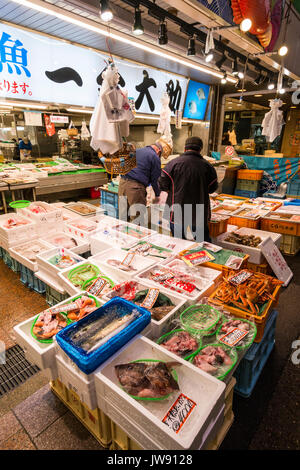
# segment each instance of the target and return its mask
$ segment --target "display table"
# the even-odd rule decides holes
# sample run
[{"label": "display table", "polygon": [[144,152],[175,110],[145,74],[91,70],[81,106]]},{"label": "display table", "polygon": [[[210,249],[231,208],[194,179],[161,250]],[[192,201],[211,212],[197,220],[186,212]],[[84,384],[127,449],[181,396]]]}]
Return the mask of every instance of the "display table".
[{"label": "display table", "polygon": [[64,175],[51,176],[47,178],[40,179],[36,188],[36,195],[44,195],[56,193],[72,191],[72,190],[88,188],[93,187],[97,187],[107,183],[107,176],[106,172],[93,172],[89,173],[83,173]]},{"label": "display table", "polygon": [[22,201],[24,199],[23,190],[26,189],[32,189],[32,195],[33,201],[36,201],[36,188],[38,184],[37,180],[36,182],[31,183],[19,184],[15,184],[13,185],[9,184],[9,190],[11,191],[12,195],[12,200],[14,201],[16,200],[15,195],[15,191],[21,191],[21,197]]},{"label": "display table", "polygon": [[5,195],[5,191],[8,191],[9,189],[8,185],[6,184],[1,183],[0,186],[0,190],[2,198],[2,206],[5,213],[7,213],[7,208]]}]

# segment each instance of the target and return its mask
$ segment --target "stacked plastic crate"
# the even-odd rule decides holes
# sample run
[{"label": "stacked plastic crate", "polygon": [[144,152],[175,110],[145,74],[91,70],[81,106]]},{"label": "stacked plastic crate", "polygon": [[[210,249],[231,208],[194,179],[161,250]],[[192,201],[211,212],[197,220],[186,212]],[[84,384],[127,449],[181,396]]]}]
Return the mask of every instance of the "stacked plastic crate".
[{"label": "stacked plastic crate", "polygon": [[261,180],[263,176],[263,170],[250,170],[239,170],[237,174],[237,182],[235,191],[235,195],[237,196],[249,198],[255,198],[259,196],[260,184]]}]

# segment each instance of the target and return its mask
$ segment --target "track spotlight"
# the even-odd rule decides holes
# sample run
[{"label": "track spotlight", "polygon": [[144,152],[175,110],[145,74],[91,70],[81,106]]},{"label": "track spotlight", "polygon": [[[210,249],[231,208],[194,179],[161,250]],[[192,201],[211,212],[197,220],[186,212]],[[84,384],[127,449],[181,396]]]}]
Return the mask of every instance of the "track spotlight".
[{"label": "track spotlight", "polygon": [[243,71],[239,71],[238,74],[239,79],[243,79],[244,77],[244,72]]},{"label": "track spotlight", "polygon": [[240,24],[240,30],[243,32],[247,32],[251,29],[252,25],[252,23],[251,19],[247,18],[245,18]]},{"label": "track spotlight", "polygon": [[224,53],[223,53],[222,57],[217,61],[215,63],[216,67],[220,69],[221,69],[223,65],[227,58],[226,57]]},{"label": "track spotlight", "polygon": [[257,76],[254,80],[254,84],[256,85],[260,85],[262,83],[263,79],[263,77],[262,70],[260,70],[258,75]]},{"label": "track spotlight", "polygon": [[288,47],[285,45],[284,45],[280,47],[278,51],[278,54],[281,56],[285,56],[288,52]]},{"label": "track spotlight", "polygon": [[205,62],[208,63],[212,61],[214,57],[214,56],[212,52],[207,53],[209,54],[205,54]]},{"label": "track spotlight", "polygon": [[108,22],[112,20],[113,18],[113,14],[111,8],[110,8],[108,0],[100,0],[100,15],[101,19],[105,22]]},{"label": "track spotlight", "polygon": [[269,81],[267,86],[269,90],[273,90],[275,88],[275,84],[272,78],[269,78]]},{"label": "track spotlight", "polygon": [[238,73],[237,57],[235,57],[232,68],[232,75],[234,75],[234,76],[238,75],[239,71]]},{"label": "track spotlight", "polygon": [[285,94],[286,91],[285,88],[281,88],[278,90],[279,94]]},{"label": "track spotlight", "polygon": [[167,25],[165,21],[163,20],[161,20],[159,25],[158,42],[161,45],[166,45],[168,42]]},{"label": "track spotlight", "polygon": [[137,36],[142,35],[144,32],[144,28],[142,24],[141,11],[139,8],[136,8],[135,11],[134,23],[133,28],[133,34]]},{"label": "track spotlight", "polygon": [[196,54],[195,37],[193,36],[194,37],[190,37],[188,43],[187,55],[190,56],[195,56]]}]

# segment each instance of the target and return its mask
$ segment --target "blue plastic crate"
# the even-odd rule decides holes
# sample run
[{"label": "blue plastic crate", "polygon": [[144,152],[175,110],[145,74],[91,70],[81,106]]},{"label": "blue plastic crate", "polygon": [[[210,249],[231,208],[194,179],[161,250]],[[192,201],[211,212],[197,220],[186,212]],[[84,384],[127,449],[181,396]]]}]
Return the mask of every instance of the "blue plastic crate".
[{"label": "blue plastic crate", "polygon": [[1,246],[0,248],[0,257],[2,260],[3,256],[3,250]]},{"label": "blue plastic crate", "polygon": [[234,194],[237,196],[248,198],[257,198],[259,196],[259,192],[257,191],[252,191],[240,190],[236,189]]},{"label": "blue plastic crate", "polygon": [[24,265],[20,264],[20,280],[24,285],[28,285],[28,277],[27,273],[28,269]]},{"label": "blue plastic crate", "polygon": [[107,215],[118,218],[118,193],[112,193],[105,191],[101,190],[101,199],[100,203],[106,214]]},{"label": "blue plastic crate", "polygon": [[2,249],[3,254],[2,257],[3,255],[3,260],[6,265],[10,268],[11,268],[12,264],[12,259],[8,251],[4,249]]},{"label": "blue plastic crate", "polygon": [[294,180],[290,180],[287,187],[287,197],[291,197],[300,198],[300,179],[292,179]]},{"label": "blue plastic crate", "polygon": [[246,398],[250,397],[258,379],[273,349],[275,342],[275,336],[276,322],[278,314],[278,311],[274,310],[271,314],[266,325],[264,335],[260,343],[254,343],[249,349],[236,370],[234,374],[233,374],[237,381],[234,390],[238,394]]},{"label": "blue plastic crate", "polygon": [[[121,298],[117,297],[112,299],[102,306],[84,318],[75,323],[69,325],[57,333],[56,340],[59,346],[72,360],[77,365],[80,370],[86,374],[90,374],[135,336],[143,331],[151,321],[151,313],[147,310],[133,303]],[[99,347],[91,352],[87,352],[78,346],[74,344],[70,338],[71,334],[81,329],[107,313],[109,310],[118,308],[121,316],[129,314],[135,309],[141,314],[122,330],[117,333],[105,342]]]},{"label": "blue plastic crate", "polygon": [[69,297],[69,294],[66,293],[62,294],[51,287],[52,286],[45,285],[46,295],[46,302],[48,297],[50,299],[55,303],[53,304],[57,304],[61,302]]}]

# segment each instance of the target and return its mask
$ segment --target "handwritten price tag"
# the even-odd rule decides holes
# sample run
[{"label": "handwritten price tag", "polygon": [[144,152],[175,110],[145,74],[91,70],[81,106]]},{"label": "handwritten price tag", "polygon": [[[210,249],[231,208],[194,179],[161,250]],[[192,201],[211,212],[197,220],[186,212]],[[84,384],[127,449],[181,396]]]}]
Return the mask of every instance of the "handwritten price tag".
[{"label": "handwritten price tag", "polygon": [[99,295],[107,283],[107,281],[101,278],[98,278],[93,282],[91,286],[86,289],[89,293],[95,295]]},{"label": "handwritten price tag", "polygon": [[233,284],[234,285],[238,285],[244,282],[252,276],[254,274],[251,272],[246,270],[242,270],[237,274],[229,278],[229,282]]},{"label": "handwritten price tag", "polygon": [[159,293],[159,289],[155,288],[150,288],[147,295],[143,302],[142,301],[141,307],[148,309],[151,309],[155,303],[158,297]]},{"label": "handwritten price tag", "polygon": [[126,266],[130,266],[133,261],[134,257],[135,257],[135,253],[131,252],[129,252],[125,257],[123,261],[122,260],[121,265]]},{"label": "handwritten price tag", "polygon": [[179,433],[183,425],[196,407],[196,403],[185,395],[181,393],[166,415],[163,419],[162,422],[172,429],[175,433]]},{"label": "handwritten price tag", "polygon": [[249,332],[247,332],[238,328],[234,328],[228,333],[222,337],[218,340],[228,346],[233,347],[243,339]]}]

